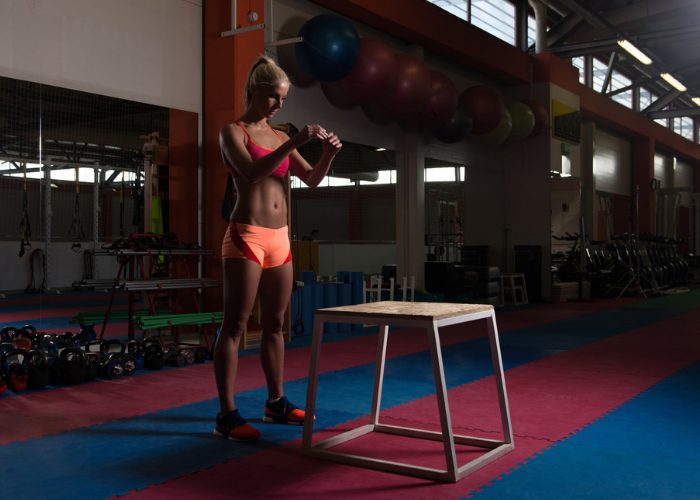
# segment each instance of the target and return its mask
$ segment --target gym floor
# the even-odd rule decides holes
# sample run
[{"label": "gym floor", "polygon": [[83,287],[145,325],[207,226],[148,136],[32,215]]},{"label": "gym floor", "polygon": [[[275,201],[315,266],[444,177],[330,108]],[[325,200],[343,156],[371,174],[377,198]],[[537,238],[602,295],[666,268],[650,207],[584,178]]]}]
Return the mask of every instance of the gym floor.
[{"label": "gym floor", "polygon": [[[149,498],[447,498],[562,498],[573,499],[628,498],[698,498],[700,490],[700,427],[696,424],[700,406],[697,389],[700,383],[700,290],[693,290],[650,298],[621,298],[582,303],[537,304],[496,310],[516,449],[456,484],[444,484],[302,457],[299,452],[302,428],[260,422],[265,394],[264,381],[255,350],[242,353],[236,400],[243,415],[264,432],[257,443],[238,443],[214,437],[211,432],[218,407],[211,362],[153,372],[144,370],[128,378],[17,393],[5,392],[0,398],[0,492],[4,498],[102,498],[118,496]],[[361,332],[327,334],[323,350],[316,427],[326,433],[343,430],[365,423],[370,410],[376,333],[368,329]],[[485,326],[474,323],[443,331],[443,354],[455,433],[498,437],[499,422]],[[416,330],[404,329],[390,333],[382,415],[383,422],[435,429],[438,421],[426,338]],[[77,310],[104,307],[104,294],[69,293],[62,295],[21,295],[1,299],[0,326],[30,323],[43,330],[63,332]],[[374,434],[345,445],[349,450],[431,466],[441,466],[441,444]],[[310,333],[296,337],[288,346],[286,366],[286,392],[291,400],[304,405],[308,370]],[[475,451],[464,448],[458,452],[461,464]],[[116,337],[125,334],[124,324],[109,329]]]}]

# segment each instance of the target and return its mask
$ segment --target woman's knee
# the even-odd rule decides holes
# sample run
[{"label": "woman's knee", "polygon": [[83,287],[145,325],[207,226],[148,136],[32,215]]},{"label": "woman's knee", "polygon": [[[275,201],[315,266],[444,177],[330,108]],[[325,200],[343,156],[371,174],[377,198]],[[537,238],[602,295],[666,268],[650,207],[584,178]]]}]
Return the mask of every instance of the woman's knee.
[{"label": "woman's knee", "polygon": [[220,330],[219,335],[225,337],[229,337],[235,340],[241,337],[245,331],[247,326],[247,320],[248,319],[244,320],[242,318],[234,321],[225,321],[221,326]]}]

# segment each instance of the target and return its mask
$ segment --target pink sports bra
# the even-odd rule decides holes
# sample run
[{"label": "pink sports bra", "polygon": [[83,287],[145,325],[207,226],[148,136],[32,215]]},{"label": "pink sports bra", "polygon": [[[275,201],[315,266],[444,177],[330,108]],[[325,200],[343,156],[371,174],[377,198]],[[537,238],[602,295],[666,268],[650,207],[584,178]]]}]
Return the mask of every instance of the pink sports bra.
[{"label": "pink sports bra", "polygon": [[[245,145],[246,149],[250,154],[253,161],[254,161],[269,154],[272,150],[260,146],[253,141],[245,126],[239,122],[235,122],[243,131],[247,138],[247,141]],[[289,157],[286,157],[279,166],[272,174],[273,176],[284,177],[289,169]],[[234,176],[238,176],[236,172],[231,166],[232,173]],[[282,142],[282,138],[274,129],[272,129]]]}]

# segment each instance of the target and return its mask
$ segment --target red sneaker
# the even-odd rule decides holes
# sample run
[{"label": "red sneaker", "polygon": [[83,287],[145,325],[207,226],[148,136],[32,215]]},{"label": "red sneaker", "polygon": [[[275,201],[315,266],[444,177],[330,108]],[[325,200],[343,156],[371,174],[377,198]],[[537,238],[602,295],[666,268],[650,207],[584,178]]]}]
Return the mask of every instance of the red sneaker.
[{"label": "red sneaker", "polygon": [[223,416],[217,415],[215,428],[213,434],[218,436],[237,441],[248,442],[257,440],[260,436],[260,432],[245,421],[240,415],[236,409]]},{"label": "red sneaker", "polygon": [[263,422],[270,423],[277,423],[297,425],[301,425],[304,423],[305,411],[300,409],[290,402],[288,401],[286,397],[283,396],[274,402],[266,402],[264,411]]}]

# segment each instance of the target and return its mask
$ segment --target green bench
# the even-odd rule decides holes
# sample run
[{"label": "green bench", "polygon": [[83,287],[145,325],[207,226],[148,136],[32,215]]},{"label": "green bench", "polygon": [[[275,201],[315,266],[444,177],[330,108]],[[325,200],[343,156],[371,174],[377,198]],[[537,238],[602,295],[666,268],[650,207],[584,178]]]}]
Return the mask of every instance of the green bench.
[{"label": "green bench", "polygon": [[[164,314],[139,316],[134,319],[134,327],[145,332],[149,330],[158,330],[158,335],[162,344],[164,344],[164,340],[161,334],[161,330],[166,329],[171,329],[171,334],[177,344],[181,344],[177,333],[174,329],[179,326],[214,325],[219,325],[223,319],[223,312],[202,312],[198,313]],[[206,346],[211,349],[211,343],[208,335],[203,332]]]},{"label": "green bench", "polygon": [[[71,317],[70,323],[83,325],[100,324],[104,322],[106,316],[106,312],[80,312],[72,318]],[[122,310],[114,310],[109,313],[109,321],[128,321],[129,317],[128,309]],[[141,309],[134,311],[133,316],[135,318],[150,315],[150,310],[148,309]],[[163,309],[161,313],[172,313],[171,309]],[[160,314],[161,310],[157,312]]]}]

